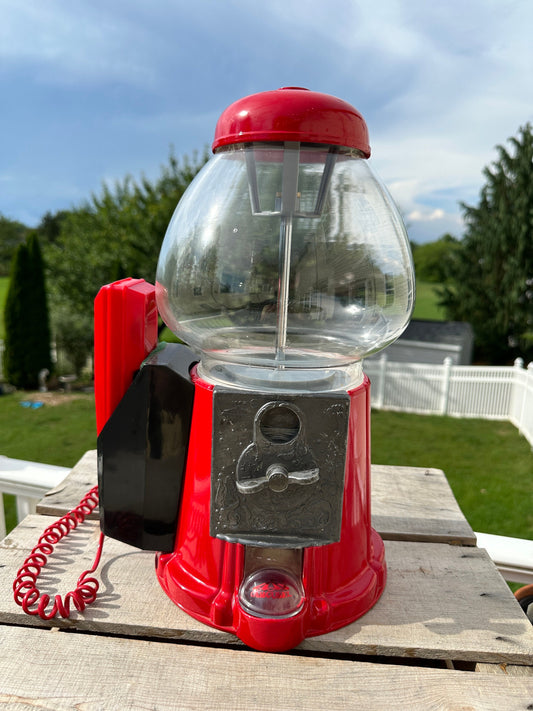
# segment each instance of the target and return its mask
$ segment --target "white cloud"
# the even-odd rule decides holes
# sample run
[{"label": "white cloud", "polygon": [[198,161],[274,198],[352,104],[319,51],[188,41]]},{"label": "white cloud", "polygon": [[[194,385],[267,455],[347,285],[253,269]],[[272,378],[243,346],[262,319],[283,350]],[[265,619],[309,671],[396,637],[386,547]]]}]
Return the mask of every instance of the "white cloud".
[{"label": "white cloud", "polygon": [[[434,227],[447,220],[457,229],[462,229],[459,201],[469,201],[477,194],[483,181],[483,168],[496,159],[495,144],[502,144],[532,117],[533,75],[533,54],[531,36],[533,21],[533,3],[528,0],[454,0],[439,4],[417,1],[385,0],[342,2],[327,5],[314,0],[301,18],[304,36],[308,31],[320,36],[324,45],[337,52],[339,68],[353,69],[352,95],[344,96],[362,110],[369,125],[374,164],[404,213],[420,224],[432,222]],[[298,10],[282,0],[272,0],[267,9],[280,19],[288,12],[292,23]],[[363,105],[359,106],[357,91],[365,89]],[[332,17],[340,18],[332,27]]]},{"label": "white cloud", "polygon": [[[56,155],[79,151],[71,158],[86,170],[91,162],[110,171],[108,156],[97,157],[101,133],[108,151],[114,150],[112,172],[137,173],[150,169],[146,156],[156,165],[165,158],[166,147],[172,143],[185,152],[209,144],[220,109],[243,94],[294,82],[341,96],[362,111],[369,126],[374,165],[414,230],[460,232],[462,225],[458,201],[473,202],[483,181],[482,169],[497,157],[493,147],[504,142],[532,118],[533,74],[533,1],[525,0],[449,0],[445,3],[430,3],[425,0],[310,0],[305,3],[275,0],[260,5],[243,0],[220,3],[215,0],[159,0],[153,3],[140,0],[2,0],[0,31],[1,79],[31,77],[30,92],[35,82],[58,89],[76,87],[76,99],[54,92],[66,105],[85,100],[83,117],[59,115],[72,141],[62,145],[60,131],[48,133],[38,103],[34,112],[44,122],[39,131],[59,142],[50,148],[52,158],[46,157],[42,139],[36,147],[25,150],[42,157],[41,175],[54,170]],[[0,128],[16,142],[28,145],[28,128],[1,122]],[[119,81],[129,102],[127,109],[117,102],[112,91],[99,91]],[[30,183],[27,175],[19,178],[20,204],[29,203],[23,192]],[[47,178],[50,185],[64,183],[58,173]],[[158,102],[145,101],[150,92],[157,93]],[[15,157],[9,173],[19,176]],[[98,103],[99,94],[106,94],[107,104]],[[82,175],[77,183],[81,192],[85,183]],[[3,202],[0,211],[11,211]]]},{"label": "white cloud", "polygon": [[441,220],[446,217],[446,213],[441,208],[435,208],[437,209],[421,211],[420,209],[414,210],[407,215],[407,221],[414,221],[418,222],[423,221],[427,221],[431,222],[437,220]]}]

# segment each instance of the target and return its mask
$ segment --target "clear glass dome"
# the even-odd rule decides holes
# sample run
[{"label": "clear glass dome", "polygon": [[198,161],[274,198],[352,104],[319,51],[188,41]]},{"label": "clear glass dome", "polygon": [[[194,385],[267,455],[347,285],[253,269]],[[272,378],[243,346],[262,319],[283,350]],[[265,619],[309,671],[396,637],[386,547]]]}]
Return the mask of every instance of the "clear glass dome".
[{"label": "clear glass dome", "polygon": [[178,205],[164,239],[157,270],[157,302],[164,321],[177,336],[203,354],[200,368],[206,378],[242,387],[292,388],[327,389],[342,387],[361,376],[360,360],[390,344],[405,330],[414,303],[414,280],[410,249],[403,223],[389,194],[358,151],[333,147],[292,144],[254,144],[230,147],[217,153],[195,178]]}]

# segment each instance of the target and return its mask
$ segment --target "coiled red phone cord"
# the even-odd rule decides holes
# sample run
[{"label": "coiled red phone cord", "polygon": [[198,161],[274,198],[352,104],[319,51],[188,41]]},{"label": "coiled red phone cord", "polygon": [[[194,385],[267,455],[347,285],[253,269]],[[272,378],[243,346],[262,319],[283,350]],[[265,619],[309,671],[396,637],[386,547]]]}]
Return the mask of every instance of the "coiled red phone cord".
[{"label": "coiled red phone cord", "polygon": [[64,599],[57,593],[51,610],[47,611],[50,595],[40,593],[36,585],[37,579],[49,556],[58,542],[85,520],[86,516],[91,513],[98,504],[98,486],[89,491],[75,508],[46,528],[28,557],[18,572],[13,585],[15,602],[28,614],[37,615],[44,620],[50,620],[58,614],[64,618],[69,618],[71,601],[79,612],[95,600],[99,586],[95,577],[89,577],[99,565],[104,541],[104,534],[100,533],[96,555],[92,567],[81,574],[74,590],[66,594]]}]

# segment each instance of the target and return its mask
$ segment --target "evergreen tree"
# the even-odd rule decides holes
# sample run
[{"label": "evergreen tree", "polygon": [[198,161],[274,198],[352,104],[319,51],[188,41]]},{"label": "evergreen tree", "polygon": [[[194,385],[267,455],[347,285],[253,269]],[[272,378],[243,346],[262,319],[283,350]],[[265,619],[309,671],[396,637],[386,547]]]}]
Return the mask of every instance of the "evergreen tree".
[{"label": "evergreen tree", "polygon": [[26,243],[22,243],[18,246],[13,257],[10,278],[10,283],[6,298],[4,317],[5,327],[5,336],[3,360],[4,377],[9,382],[18,387],[25,387],[28,362],[28,354],[24,318],[24,314],[27,309],[26,298],[28,287],[29,263],[29,255]]},{"label": "evergreen tree", "polygon": [[31,278],[29,301],[30,307],[26,317],[26,324],[28,331],[28,343],[31,353],[31,372],[38,372],[44,368],[52,371],[52,366],[50,346],[51,338],[47,294],[45,279],[45,269],[39,240],[36,234],[32,234],[27,239]]},{"label": "evergreen tree", "polygon": [[519,136],[510,139],[512,150],[497,146],[498,160],[484,171],[485,181],[478,206],[462,205],[466,224],[466,232],[460,248],[454,252],[450,266],[449,283],[442,292],[442,302],[451,318],[470,322],[474,330],[478,352],[484,359],[494,363],[508,362],[518,355],[528,360],[533,359],[533,133],[531,125],[527,124],[519,130]]},{"label": "evergreen tree", "polygon": [[28,228],[23,224],[17,221],[8,218],[0,213],[0,276],[8,276],[15,251],[20,244],[24,242],[28,233]]},{"label": "evergreen tree", "polygon": [[50,346],[50,338],[42,256],[37,238],[33,237],[18,247],[14,255],[4,314],[5,326],[4,375],[7,381],[19,388],[37,388],[39,371],[44,368],[51,369]]}]

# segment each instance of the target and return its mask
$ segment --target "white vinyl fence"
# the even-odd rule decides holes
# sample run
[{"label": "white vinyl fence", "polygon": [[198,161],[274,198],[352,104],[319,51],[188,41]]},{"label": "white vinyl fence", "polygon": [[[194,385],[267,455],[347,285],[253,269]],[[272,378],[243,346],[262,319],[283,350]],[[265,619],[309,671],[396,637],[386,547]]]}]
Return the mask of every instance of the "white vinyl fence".
[{"label": "white vinyl fence", "polygon": [[511,421],[533,446],[533,362],[525,369],[522,359],[516,359],[514,366],[456,366],[449,357],[440,365],[389,362],[383,354],[380,360],[365,360],[364,369],[372,383],[372,406],[377,409],[386,409],[425,414],[433,414],[506,420]]}]

